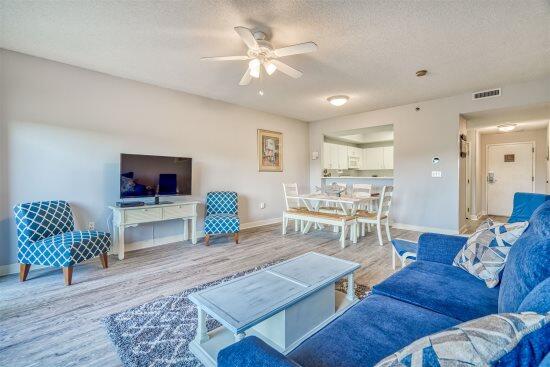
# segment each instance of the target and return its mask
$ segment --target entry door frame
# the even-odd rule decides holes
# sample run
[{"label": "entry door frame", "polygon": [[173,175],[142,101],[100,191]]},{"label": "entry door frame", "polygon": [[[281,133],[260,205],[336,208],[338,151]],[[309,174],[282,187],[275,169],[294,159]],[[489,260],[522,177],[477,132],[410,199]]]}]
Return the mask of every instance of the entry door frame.
[{"label": "entry door frame", "polygon": [[532,150],[532,171],[531,192],[535,192],[536,171],[535,173],[536,163],[535,161],[536,157],[535,153],[536,151],[536,141],[517,141],[519,142],[507,143],[503,143],[487,144],[485,154],[485,170],[484,174],[485,188],[485,213],[488,214],[488,204],[489,200],[488,183],[487,178],[489,170],[489,148],[493,146],[501,146],[523,144],[531,144]]},{"label": "entry door frame", "polygon": [[465,158],[465,190],[465,201],[466,199],[465,208],[465,217],[467,220],[472,219],[473,214],[471,208],[472,210],[472,174],[471,147],[471,143],[467,140],[466,144],[468,148],[467,155]]}]

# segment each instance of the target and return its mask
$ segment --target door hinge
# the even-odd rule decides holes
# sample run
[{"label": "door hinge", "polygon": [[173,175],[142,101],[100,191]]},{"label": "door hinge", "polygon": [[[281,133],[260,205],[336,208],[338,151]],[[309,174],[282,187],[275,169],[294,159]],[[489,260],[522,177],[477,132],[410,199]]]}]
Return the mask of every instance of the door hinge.
[{"label": "door hinge", "polygon": [[532,153],[536,152],[535,151],[535,148],[533,146],[532,148]]},{"label": "door hinge", "polygon": [[534,182],[534,176],[532,176],[532,182]]}]

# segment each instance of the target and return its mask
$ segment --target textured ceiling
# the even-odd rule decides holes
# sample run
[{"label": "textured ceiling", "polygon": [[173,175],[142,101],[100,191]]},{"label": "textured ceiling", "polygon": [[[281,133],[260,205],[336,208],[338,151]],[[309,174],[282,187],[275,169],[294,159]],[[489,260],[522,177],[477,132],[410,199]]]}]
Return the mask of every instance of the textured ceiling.
[{"label": "textured ceiling", "polygon": [[[550,5],[546,0],[510,1],[459,0],[453,1],[278,1],[239,0],[227,1],[188,0],[182,1],[28,1],[0,0],[2,22],[0,47],[114,75],[200,95],[307,121],[370,110],[493,87],[550,75]],[[199,57],[243,54],[246,48],[232,29],[237,25],[266,30],[272,35],[272,43],[277,47],[313,40],[320,47],[317,53],[285,57],[285,62],[303,71],[303,78],[293,80],[278,72],[264,81],[265,96],[258,96],[258,83],[242,88],[238,83],[246,67],[244,62],[201,62]],[[352,100],[342,107],[333,107],[324,100],[334,94],[348,94]],[[415,71],[422,68],[430,70],[428,77],[421,79],[414,77]]]}]

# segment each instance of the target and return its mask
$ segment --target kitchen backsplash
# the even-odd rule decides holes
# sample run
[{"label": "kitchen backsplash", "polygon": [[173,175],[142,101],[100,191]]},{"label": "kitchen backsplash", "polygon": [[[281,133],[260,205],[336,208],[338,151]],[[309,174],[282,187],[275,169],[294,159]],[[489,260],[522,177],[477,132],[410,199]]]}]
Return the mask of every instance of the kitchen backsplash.
[{"label": "kitchen backsplash", "polygon": [[342,170],[330,169],[326,171],[328,171],[332,177],[346,176],[361,177],[372,177],[374,174],[378,177],[393,177],[393,170]]}]

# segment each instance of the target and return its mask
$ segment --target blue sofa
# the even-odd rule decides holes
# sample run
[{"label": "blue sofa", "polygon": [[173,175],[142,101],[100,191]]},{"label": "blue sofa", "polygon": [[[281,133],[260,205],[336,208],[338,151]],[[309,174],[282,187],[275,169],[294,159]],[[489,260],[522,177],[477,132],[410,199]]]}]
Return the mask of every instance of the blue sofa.
[{"label": "blue sofa", "polygon": [[[466,241],[466,237],[427,233],[420,236],[417,261],[409,265],[374,287],[371,294],[285,356],[271,348],[259,338],[249,337],[220,351],[218,358],[218,367],[334,367],[373,366],[382,359],[422,337],[445,329],[468,320],[495,313],[531,311],[542,313],[550,311],[550,196],[535,194],[515,194],[513,218],[531,218],[529,227],[511,249],[498,287],[488,289],[483,281],[452,265],[453,259]],[[550,350],[550,327],[544,327],[538,345],[529,346],[539,362]],[[508,360],[519,357],[510,354]]]}]

